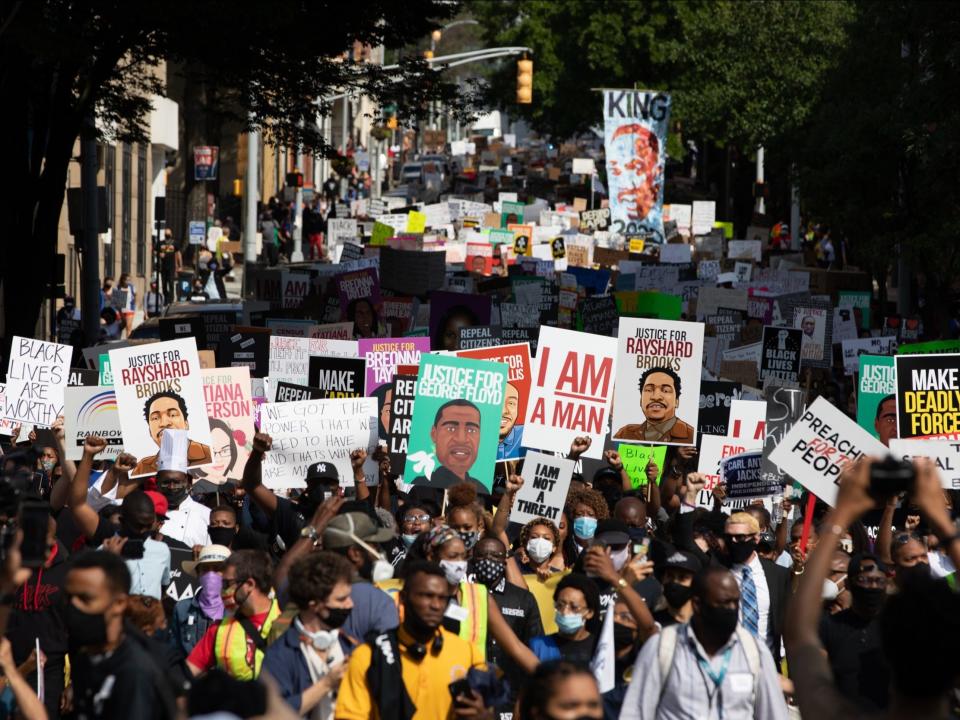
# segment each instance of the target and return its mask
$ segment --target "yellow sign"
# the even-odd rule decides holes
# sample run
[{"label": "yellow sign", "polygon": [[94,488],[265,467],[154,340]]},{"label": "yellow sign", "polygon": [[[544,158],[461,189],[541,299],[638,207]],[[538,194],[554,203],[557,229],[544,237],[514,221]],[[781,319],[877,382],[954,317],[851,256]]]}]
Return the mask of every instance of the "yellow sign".
[{"label": "yellow sign", "polygon": [[644,249],[645,245],[645,240],[638,238],[629,238],[629,252],[634,253],[642,253]]}]

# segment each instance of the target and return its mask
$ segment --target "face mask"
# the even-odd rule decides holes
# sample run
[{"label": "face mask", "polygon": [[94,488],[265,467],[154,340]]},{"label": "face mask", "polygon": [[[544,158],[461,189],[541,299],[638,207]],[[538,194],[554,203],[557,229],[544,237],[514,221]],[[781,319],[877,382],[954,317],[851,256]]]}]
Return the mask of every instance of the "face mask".
[{"label": "face mask", "polygon": [[499,585],[505,574],[505,564],[491,559],[484,559],[473,562],[473,572],[476,578],[476,581],[484,585],[489,589],[494,589]]},{"label": "face mask", "polygon": [[48,475],[52,472],[56,465],[56,461],[52,460],[41,460],[41,466]]},{"label": "face mask", "polygon": [[223,618],[224,610],[224,604],[221,596],[222,588],[222,577],[220,573],[211,571],[201,575],[199,579],[200,591],[198,594],[198,601],[201,609],[207,617],[215,620],[219,620]]},{"label": "face mask", "polygon": [[441,560],[439,564],[444,571],[448,582],[452,585],[457,585],[465,578],[467,567],[467,561],[457,561]]},{"label": "face mask", "polygon": [[910,567],[898,567],[896,571],[898,582],[902,584],[931,578],[930,566],[926,563],[918,562]]},{"label": "face mask", "polygon": [[727,641],[736,628],[739,617],[739,608],[733,608],[715,607],[703,604],[701,608],[700,616],[703,626],[708,632],[719,640]]},{"label": "face mask", "polygon": [[611,552],[610,558],[615,570],[619,572],[627,562],[629,558],[629,552],[627,547],[625,547],[619,551]]},{"label": "face mask", "polygon": [[663,585],[663,594],[668,606],[675,609],[679,609],[689,601],[693,594],[693,588],[676,582],[670,582]]},{"label": "face mask", "polygon": [[635,629],[629,626],[615,622],[613,628],[614,647],[618,650],[623,650],[624,648],[631,647],[635,642]]},{"label": "face mask", "polygon": [[208,534],[212,544],[221,545],[230,547],[237,534],[237,529],[220,527],[208,526]]},{"label": "face mask", "polygon": [[557,611],[555,616],[555,620],[560,634],[565,635],[571,635],[575,634],[581,629],[585,622],[583,616],[578,614],[569,615],[565,615]]},{"label": "face mask", "polygon": [[72,653],[81,651],[82,648],[103,646],[107,641],[106,621],[102,614],[93,614],[87,613],[75,607],[73,603],[69,602],[66,607],[64,619],[67,630],[69,651]]},{"label": "face mask", "polygon": [[419,535],[417,534],[402,534],[402,541],[405,547],[408,549],[413,545]]},{"label": "face mask", "polygon": [[850,589],[853,604],[856,609],[865,615],[872,616],[879,612],[885,601],[887,594],[885,588],[865,588],[855,584],[851,584]]},{"label": "face mask", "polygon": [[574,535],[580,539],[587,540],[593,538],[599,521],[594,517],[583,516],[575,518],[573,525]]},{"label": "face mask", "polygon": [[391,579],[394,573],[394,567],[387,561],[379,556],[372,564],[370,568],[370,578],[373,583],[382,582]]},{"label": "face mask", "polygon": [[467,551],[471,551],[479,539],[479,532],[472,532],[458,531],[458,535],[464,544]]},{"label": "face mask", "polygon": [[554,549],[554,545],[549,539],[541,537],[532,538],[527,542],[525,550],[532,561],[538,564],[542,563],[547,560],[553,555]]},{"label": "face mask", "polygon": [[828,578],[824,580],[822,592],[822,600],[827,602],[832,601],[838,596],[841,591],[837,582],[836,582]]},{"label": "face mask", "polygon": [[167,499],[169,507],[172,509],[177,509],[187,497],[189,493],[189,488],[185,486],[181,488],[163,488],[159,489],[160,493]]},{"label": "face mask", "polygon": [[635,543],[639,543],[647,537],[647,533],[646,528],[642,527],[629,527],[628,532],[631,542]]},{"label": "face mask", "polygon": [[756,540],[740,543],[728,542],[727,545],[730,559],[734,564],[738,564],[746,562],[756,550]]},{"label": "face mask", "polygon": [[334,629],[338,629],[344,625],[351,613],[352,608],[327,608],[328,615],[321,620],[328,626]]}]

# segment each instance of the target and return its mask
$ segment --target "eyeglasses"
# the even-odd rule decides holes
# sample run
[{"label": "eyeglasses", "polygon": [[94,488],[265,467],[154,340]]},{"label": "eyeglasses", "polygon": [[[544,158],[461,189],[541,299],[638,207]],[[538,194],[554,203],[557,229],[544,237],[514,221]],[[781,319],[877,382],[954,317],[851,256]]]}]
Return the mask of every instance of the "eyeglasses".
[{"label": "eyeglasses", "polygon": [[587,608],[578,606],[564,601],[557,601],[554,605],[555,609],[562,613],[566,611],[575,614],[582,614]]},{"label": "eyeglasses", "polygon": [[406,523],[413,523],[417,522],[422,523],[426,523],[430,522],[431,518],[428,514],[420,514],[416,515],[408,515],[404,517],[403,522]]},{"label": "eyeglasses", "polygon": [[893,543],[898,546],[907,544],[911,540],[915,540],[918,542],[923,543],[923,539],[919,535],[914,532],[900,532],[893,536]]}]

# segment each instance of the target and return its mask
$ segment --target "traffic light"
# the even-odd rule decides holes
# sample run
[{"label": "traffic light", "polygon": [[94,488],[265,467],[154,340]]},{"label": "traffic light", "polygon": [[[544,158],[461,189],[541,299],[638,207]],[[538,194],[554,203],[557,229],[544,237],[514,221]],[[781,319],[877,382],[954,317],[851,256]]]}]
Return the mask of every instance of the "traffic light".
[{"label": "traffic light", "polygon": [[242,197],[243,193],[243,180],[239,178],[235,178],[233,181],[233,196],[238,197]]},{"label": "traffic light", "polygon": [[533,70],[533,64],[532,60],[524,58],[517,61],[517,78],[516,101],[519,104],[528,104],[532,103]]},{"label": "traffic light", "polygon": [[299,172],[288,172],[286,175],[286,183],[287,187],[300,188],[304,187],[304,182],[303,173]]}]

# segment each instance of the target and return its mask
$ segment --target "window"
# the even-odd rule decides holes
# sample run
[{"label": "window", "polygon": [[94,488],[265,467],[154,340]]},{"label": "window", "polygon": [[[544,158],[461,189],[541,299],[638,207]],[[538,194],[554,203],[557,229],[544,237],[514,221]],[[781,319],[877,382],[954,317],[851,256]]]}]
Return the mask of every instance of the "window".
[{"label": "window", "polygon": [[114,199],[116,150],[115,145],[107,145],[105,149],[105,185],[107,197],[109,223],[111,243],[103,243],[103,277],[114,276],[114,243],[117,239],[114,209],[115,209],[115,197]]},{"label": "window", "polygon": [[137,275],[146,276],[146,250],[148,233],[147,220],[147,161],[146,146],[143,142],[138,147],[137,174],[137,211],[138,215],[137,230],[137,255],[136,259]]},{"label": "window", "polygon": [[132,214],[132,148],[130,143],[123,143],[121,190],[122,194],[121,201],[121,274],[130,273],[131,265],[131,236]]}]

